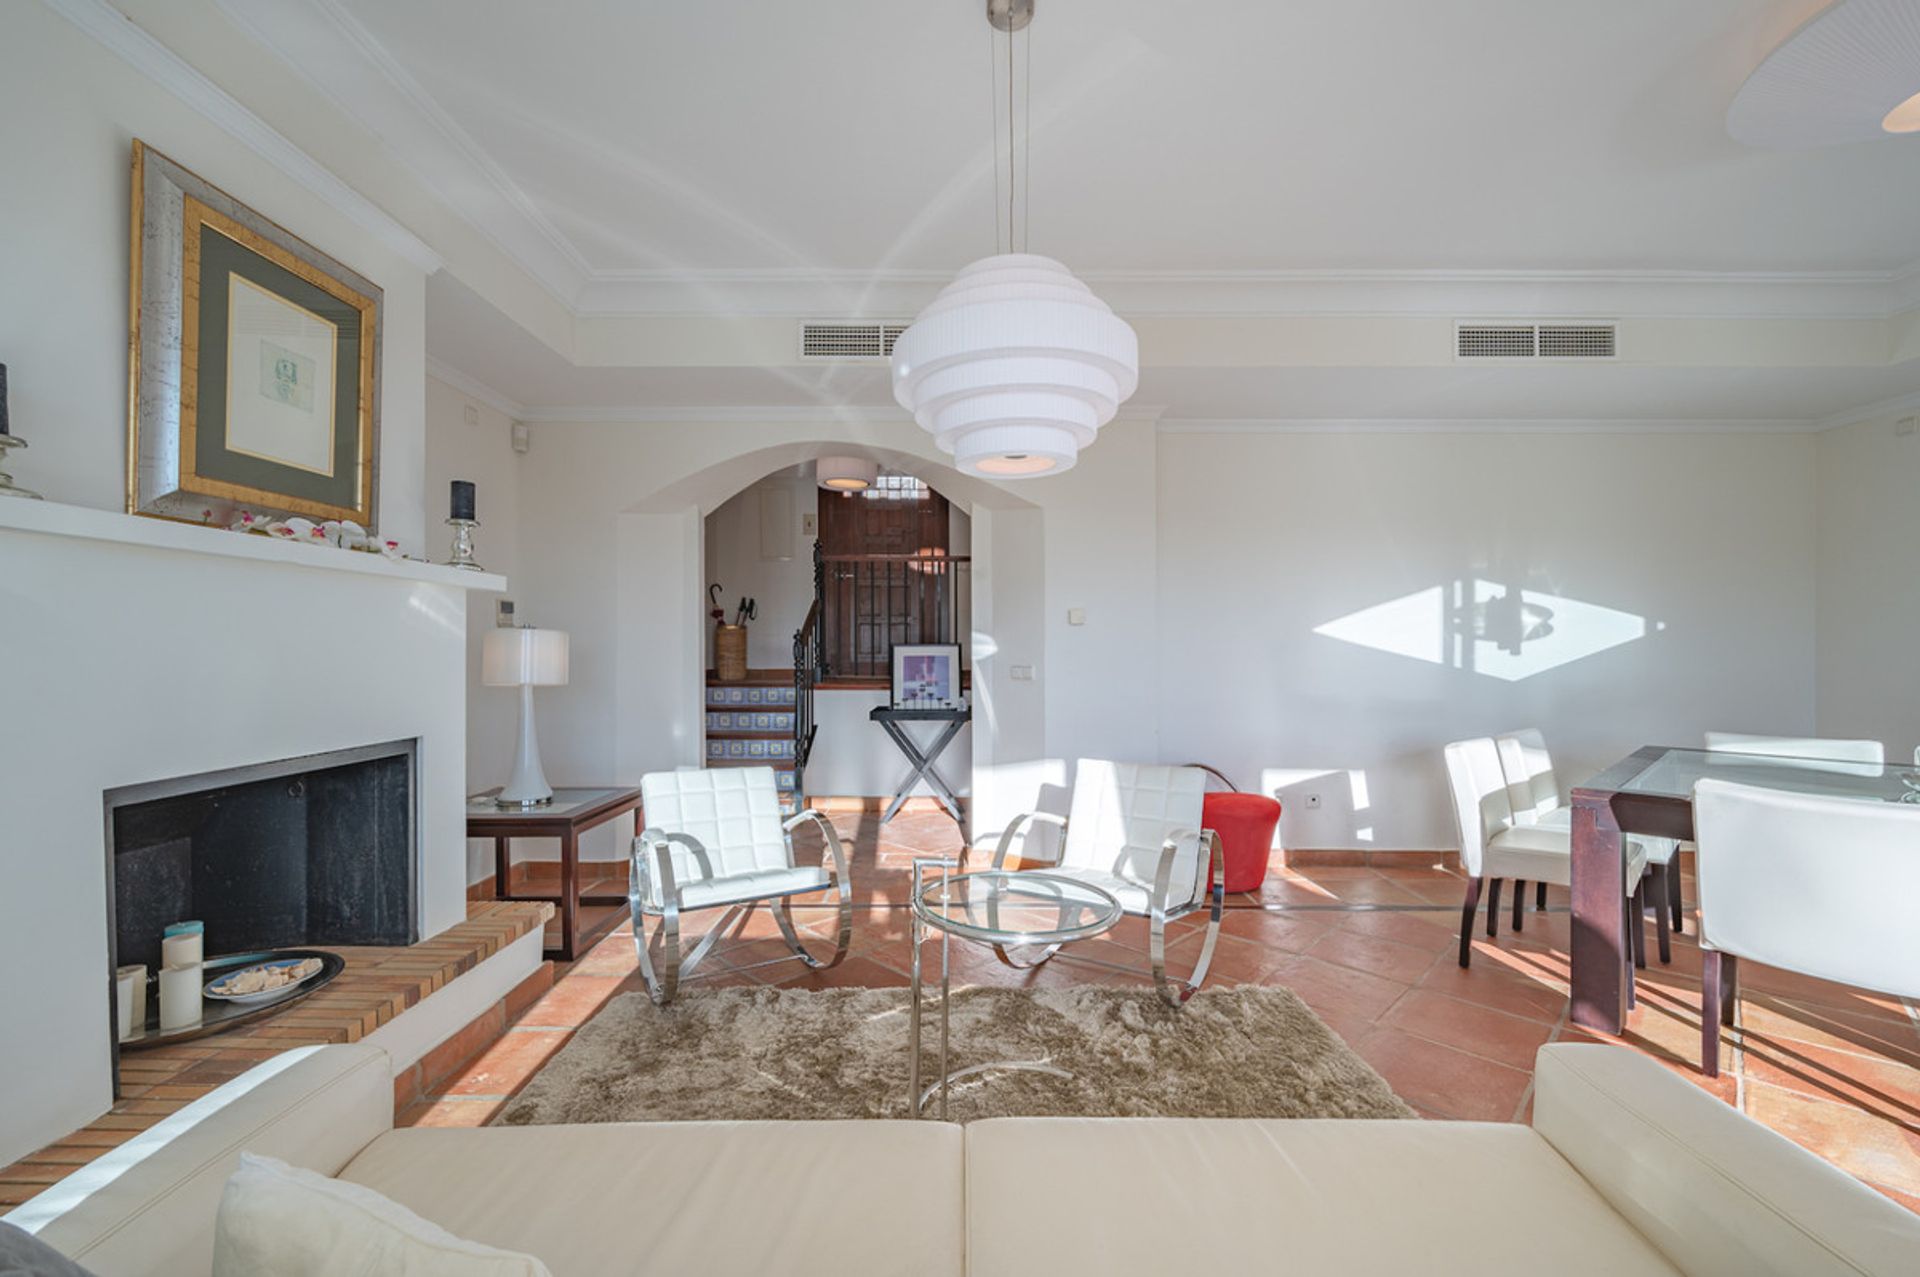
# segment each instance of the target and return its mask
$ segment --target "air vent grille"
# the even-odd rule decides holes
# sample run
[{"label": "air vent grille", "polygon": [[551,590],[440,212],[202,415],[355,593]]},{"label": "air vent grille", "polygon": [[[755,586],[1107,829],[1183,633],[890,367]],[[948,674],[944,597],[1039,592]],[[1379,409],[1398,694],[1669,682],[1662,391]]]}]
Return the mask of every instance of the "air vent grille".
[{"label": "air vent grille", "polygon": [[800,353],[803,358],[839,360],[854,359],[878,359],[890,357],[895,341],[908,325],[903,323],[806,322],[801,327]]},{"label": "air vent grille", "polygon": [[1461,359],[1608,359],[1616,357],[1616,325],[1609,323],[1544,322],[1540,323],[1462,323],[1456,325],[1456,358]]}]

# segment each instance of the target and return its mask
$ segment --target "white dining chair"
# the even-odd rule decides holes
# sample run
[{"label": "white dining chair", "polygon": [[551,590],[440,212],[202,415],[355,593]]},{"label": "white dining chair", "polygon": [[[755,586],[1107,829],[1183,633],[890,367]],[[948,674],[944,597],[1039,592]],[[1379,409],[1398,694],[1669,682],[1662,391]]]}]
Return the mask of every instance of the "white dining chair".
[{"label": "white dining chair", "polygon": [[1697,783],[1693,798],[1703,991],[1701,1069],[1706,1076],[1718,1076],[1719,1028],[1735,1024],[1740,959],[1902,998],[1920,997],[1920,926],[1915,925],[1914,901],[1920,900],[1920,806],[1806,795],[1709,779]]},{"label": "white dining chair", "polygon": [[[1069,817],[1043,812],[1022,813],[1007,825],[996,848],[991,868],[1001,871],[1034,824],[1053,824],[1065,832],[1058,863],[1037,865],[1044,872],[1088,883],[1114,896],[1126,914],[1148,919],[1150,973],[1157,990],[1169,1004],[1179,1007],[1205,982],[1223,916],[1225,872],[1222,847],[1216,834],[1201,825],[1206,773],[1194,767],[1130,764],[1094,759],[1077,761]],[[1167,923],[1204,908],[1209,912],[1205,932],[1194,965],[1185,979],[1168,974],[1165,951]],[[1002,963],[1023,969],[1040,965],[1059,951],[1057,943],[1034,951],[993,946]]]},{"label": "white dining chair", "polygon": [[[1544,736],[1538,729],[1526,728],[1495,738],[1517,822],[1571,831],[1571,809],[1561,801],[1560,789]],[[1646,835],[1632,835],[1646,853],[1651,881],[1648,897],[1656,912],[1659,961],[1671,963],[1671,933],[1684,930],[1680,876],[1674,861],[1680,845],[1675,839]],[[1516,931],[1523,927],[1524,884],[1517,884],[1513,907],[1513,925]],[[1537,884],[1536,910],[1546,909],[1546,881]]]},{"label": "white dining chair", "polygon": [[[1498,746],[1493,738],[1473,738],[1447,744],[1443,750],[1464,866],[1468,880],[1461,918],[1459,966],[1469,967],[1474,916],[1485,885],[1488,893],[1487,935],[1495,936],[1503,880],[1570,885],[1571,822],[1521,820],[1517,815]],[[1623,839],[1626,860],[1623,908],[1641,903],[1641,886],[1648,854],[1638,838]],[[1635,964],[1644,964],[1644,910],[1635,906],[1625,917]]]},{"label": "white dining chair", "polygon": [[[845,852],[836,830],[819,812],[807,809],[783,820],[775,775],[771,767],[708,770],[686,769],[646,774],[641,783],[645,827],[632,843],[629,897],[633,933],[642,977],[652,1001],[662,1006],[673,1000],[680,985],[730,930],[738,935],[756,906],[766,903],[792,956],[815,970],[837,966],[847,955],[852,931],[851,883]],[[810,955],[797,934],[790,911],[793,896],[819,892],[838,907],[835,949],[826,959]],[[798,864],[792,833],[806,822],[816,824],[825,841],[824,855],[819,865]],[[682,954],[681,919],[686,912],[725,910],[690,952]]]}]

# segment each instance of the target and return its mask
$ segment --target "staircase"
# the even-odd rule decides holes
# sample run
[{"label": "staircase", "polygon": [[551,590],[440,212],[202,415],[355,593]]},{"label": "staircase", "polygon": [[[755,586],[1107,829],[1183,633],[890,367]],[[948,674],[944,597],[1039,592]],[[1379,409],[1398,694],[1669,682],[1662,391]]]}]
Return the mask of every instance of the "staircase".
[{"label": "staircase", "polygon": [[709,675],[706,692],[706,766],[710,768],[773,766],[783,802],[791,806],[796,787],[795,754],[796,691],[792,671],[752,670],[745,680],[721,682]]}]

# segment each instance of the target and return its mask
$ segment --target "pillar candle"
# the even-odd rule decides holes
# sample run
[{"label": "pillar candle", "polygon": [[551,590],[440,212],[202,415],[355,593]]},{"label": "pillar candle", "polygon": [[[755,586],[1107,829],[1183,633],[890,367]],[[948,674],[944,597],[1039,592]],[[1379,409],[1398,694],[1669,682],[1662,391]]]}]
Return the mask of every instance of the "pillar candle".
[{"label": "pillar candle", "polygon": [[133,1009],[134,997],[134,979],[128,967],[120,967],[117,974],[116,1002],[117,1036],[119,1041],[124,1042],[133,1035],[134,1027]]},{"label": "pillar candle", "polygon": [[167,936],[163,938],[162,953],[162,968],[167,969],[191,967],[197,969],[203,962],[203,936],[198,931]]},{"label": "pillar candle", "polygon": [[451,482],[450,503],[450,519],[475,521],[475,486],[471,481],[455,480]]},{"label": "pillar candle", "polygon": [[167,1031],[188,1027],[199,1023],[202,1017],[202,967],[196,963],[194,966],[162,969],[159,976],[160,1030]]},{"label": "pillar candle", "polygon": [[117,974],[120,984],[122,1005],[130,1010],[131,1026],[136,1029],[144,1028],[147,1021],[147,1006],[148,994],[147,967],[143,964],[132,964],[118,967]]}]

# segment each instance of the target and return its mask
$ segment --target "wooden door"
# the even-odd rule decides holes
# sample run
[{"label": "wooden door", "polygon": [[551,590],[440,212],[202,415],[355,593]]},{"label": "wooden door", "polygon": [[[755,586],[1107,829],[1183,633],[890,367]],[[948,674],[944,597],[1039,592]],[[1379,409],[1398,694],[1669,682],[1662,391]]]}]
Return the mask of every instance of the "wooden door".
[{"label": "wooden door", "polygon": [[949,552],[949,501],[935,491],[906,476],[882,475],[876,487],[858,495],[821,494],[819,523],[823,565],[823,638],[830,671],[842,675],[888,675],[891,646],[896,643],[951,641],[950,568],[913,562],[914,558],[944,560]]}]

